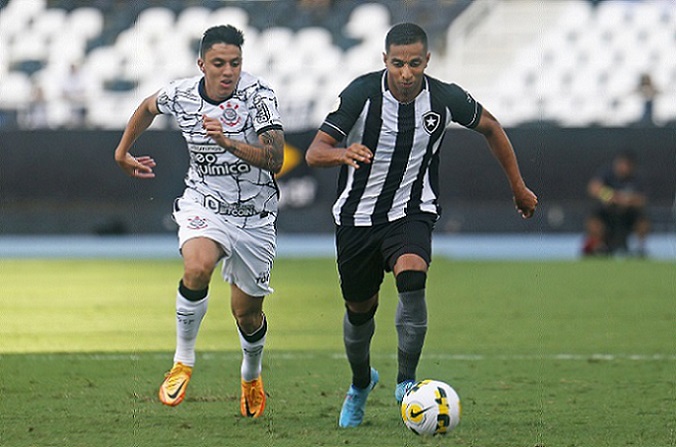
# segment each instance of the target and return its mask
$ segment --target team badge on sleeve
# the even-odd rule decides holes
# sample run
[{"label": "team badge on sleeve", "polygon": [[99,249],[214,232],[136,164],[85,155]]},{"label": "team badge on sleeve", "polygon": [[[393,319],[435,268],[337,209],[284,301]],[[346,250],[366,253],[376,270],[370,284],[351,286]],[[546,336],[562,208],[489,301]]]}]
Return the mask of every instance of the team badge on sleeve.
[{"label": "team badge on sleeve", "polygon": [[188,223],[187,227],[190,229],[196,230],[200,230],[205,228],[208,227],[208,222],[204,219],[198,216],[195,216],[188,219]]},{"label": "team badge on sleeve", "polygon": [[272,119],[272,115],[268,106],[265,102],[263,97],[260,95],[256,95],[253,100],[253,103],[256,110],[256,114],[255,119],[260,123],[267,123]]},{"label": "team badge on sleeve", "polygon": [[432,111],[429,111],[423,115],[422,120],[423,118],[423,126],[426,132],[431,135],[436,131],[440,124],[441,118],[440,114]]}]

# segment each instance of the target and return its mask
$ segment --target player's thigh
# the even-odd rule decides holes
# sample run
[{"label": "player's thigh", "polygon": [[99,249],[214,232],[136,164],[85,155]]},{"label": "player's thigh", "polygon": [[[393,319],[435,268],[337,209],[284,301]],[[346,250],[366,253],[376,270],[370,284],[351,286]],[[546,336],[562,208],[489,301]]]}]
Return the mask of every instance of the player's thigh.
[{"label": "player's thigh", "polygon": [[[196,203],[184,198],[180,198],[174,201],[174,207],[172,216],[179,227],[178,232],[179,248],[182,255],[185,259],[185,247],[188,242],[194,239],[204,238],[212,241],[218,246],[222,247],[221,255],[225,252],[229,251],[230,237],[224,224],[222,217],[205,208],[200,204]],[[191,258],[200,254],[190,253]],[[211,251],[206,254],[211,256]]]},{"label": "player's thigh", "polygon": [[431,240],[435,219],[431,214],[406,217],[390,224],[387,232],[383,239],[382,248],[383,257],[388,271],[394,270],[396,264],[397,272],[403,270],[425,270],[431,262],[432,249]]},{"label": "player's thigh", "polygon": [[364,302],[374,297],[378,292],[384,277],[384,265],[377,238],[374,229],[370,227],[350,227],[342,226],[337,228],[336,236],[337,260],[342,296],[348,302]]},{"label": "player's thigh", "polygon": [[623,217],[623,223],[627,228],[634,229],[640,224],[644,225],[647,224],[647,220],[641,210],[634,208],[629,208],[624,212]]},{"label": "player's thigh", "polygon": [[270,277],[276,251],[276,231],[274,225],[270,224],[262,227],[247,229],[236,228],[236,238],[231,251],[225,255],[222,272],[224,280],[235,285],[246,294],[253,297],[262,297],[274,292],[270,285]]}]

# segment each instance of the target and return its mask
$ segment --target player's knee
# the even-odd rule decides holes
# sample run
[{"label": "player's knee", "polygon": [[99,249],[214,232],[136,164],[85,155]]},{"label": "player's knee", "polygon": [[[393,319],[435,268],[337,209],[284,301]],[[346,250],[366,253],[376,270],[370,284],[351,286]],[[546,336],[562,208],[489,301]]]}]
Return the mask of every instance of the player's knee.
[{"label": "player's knee", "polygon": [[396,286],[399,293],[410,292],[420,290],[425,288],[427,275],[425,271],[409,270],[405,270],[396,275]]},{"label": "player's knee", "polygon": [[355,311],[353,307],[346,305],[347,318],[351,324],[355,326],[359,326],[363,325],[367,323],[373,319],[377,310],[378,306],[377,301],[371,308],[360,311]]},{"label": "player's knee", "polygon": [[237,324],[241,330],[245,334],[251,334],[255,332],[260,328],[263,323],[264,318],[263,313],[259,310],[254,311],[246,310],[239,310],[233,309],[232,312]]},{"label": "player's knee", "polygon": [[184,270],[183,282],[189,289],[198,290],[207,287],[210,281],[214,266],[210,264],[196,261],[194,262],[186,263]]}]

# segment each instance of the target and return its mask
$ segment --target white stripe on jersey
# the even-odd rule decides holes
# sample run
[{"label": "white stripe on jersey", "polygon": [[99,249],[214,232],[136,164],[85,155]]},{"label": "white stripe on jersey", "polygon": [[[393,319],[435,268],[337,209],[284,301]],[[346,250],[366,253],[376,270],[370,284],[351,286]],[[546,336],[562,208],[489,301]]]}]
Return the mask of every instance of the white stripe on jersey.
[{"label": "white stripe on jersey", "polygon": [[[356,121],[352,132],[347,135],[346,144],[348,147],[354,143],[361,143],[361,134],[365,126],[365,122],[371,102],[367,100],[365,105],[362,110],[360,115]],[[355,171],[355,168],[351,166],[346,166],[347,170],[347,175],[346,186],[336,200],[332,208],[333,216],[339,216],[341,208],[347,200],[353,184]],[[340,129],[330,123],[326,123],[337,130],[341,133],[343,133]],[[336,217],[336,222],[338,222],[338,217]],[[368,148],[372,150],[374,148]]]},{"label": "white stripe on jersey", "polygon": [[[388,220],[391,221],[404,217],[406,205],[411,197],[412,189],[414,183],[420,171],[420,167],[426,152],[424,151],[412,151],[409,158],[403,178],[397,191],[394,196],[393,205],[388,213]],[[425,132],[423,126],[416,122],[416,129],[414,135],[413,147],[420,145],[426,147],[429,141],[429,135]],[[430,95],[419,95],[415,101],[415,110],[426,110],[431,109]],[[425,166],[426,177],[430,174]]]},{"label": "white stripe on jersey", "polygon": [[[385,180],[387,176],[388,170],[393,158],[397,135],[398,102],[383,101],[382,109],[382,115],[383,127],[380,133],[378,143],[378,149],[375,153],[372,162],[372,168],[363,194],[356,211],[354,224],[357,226],[372,225],[372,216],[378,199],[382,190],[385,185]],[[360,135],[364,132],[360,130]]]},{"label": "white stripe on jersey", "polygon": [[[423,180],[423,188],[421,194],[421,200],[420,207],[421,211],[426,212],[432,213],[436,214],[438,212],[437,207],[435,204],[436,198],[437,198],[432,188],[430,180],[430,173],[429,168],[425,174]],[[442,139],[439,139],[434,143],[433,148],[433,154],[436,154],[438,152],[441,145]]]},{"label": "white stripe on jersey", "polygon": [[[339,216],[341,208],[345,203],[352,188],[354,177],[355,168],[351,166],[347,166],[347,170],[348,174],[347,177],[346,186],[342,192],[333,205],[332,210],[334,216]],[[336,222],[338,222],[338,217],[336,217]]]}]

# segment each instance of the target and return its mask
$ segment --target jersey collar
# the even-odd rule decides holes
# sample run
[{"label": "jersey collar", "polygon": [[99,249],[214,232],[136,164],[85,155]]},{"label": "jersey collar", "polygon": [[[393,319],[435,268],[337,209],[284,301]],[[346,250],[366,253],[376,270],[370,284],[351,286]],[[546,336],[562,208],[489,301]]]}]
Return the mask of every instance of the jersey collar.
[{"label": "jersey collar", "polygon": [[221,101],[214,100],[209,97],[206,92],[205,83],[205,79],[206,78],[202,77],[199,82],[198,87],[198,91],[201,98],[208,103],[212,105],[218,105],[230,99],[234,96],[234,93],[227,98]]}]

